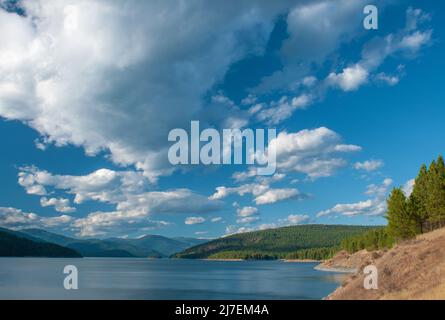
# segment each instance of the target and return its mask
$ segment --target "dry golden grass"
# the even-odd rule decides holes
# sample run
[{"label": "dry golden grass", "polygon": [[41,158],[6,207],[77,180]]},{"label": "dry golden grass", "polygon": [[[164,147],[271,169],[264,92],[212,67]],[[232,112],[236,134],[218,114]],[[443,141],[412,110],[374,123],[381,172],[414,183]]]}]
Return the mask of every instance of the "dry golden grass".
[{"label": "dry golden grass", "polygon": [[379,272],[379,290],[364,290],[363,285],[364,275],[361,273],[363,269],[363,265],[359,266],[359,273],[347,279],[346,284],[337,290],[327,298],[332,299],[350,300],[353,299],[402,299],[421,300],[425,299],[432,300],[445,300],[445,228],[426,234],[422,235],[413,240],[402,243],[372,260],[368,261],[376,266]]}]

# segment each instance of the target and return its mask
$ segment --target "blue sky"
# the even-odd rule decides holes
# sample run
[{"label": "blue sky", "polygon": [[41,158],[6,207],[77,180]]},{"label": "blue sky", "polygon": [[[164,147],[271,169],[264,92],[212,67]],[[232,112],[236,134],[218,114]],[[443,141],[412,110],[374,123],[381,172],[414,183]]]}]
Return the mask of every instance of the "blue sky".
[{"label": "blue sky", "polygon": [[[21,1],[14,3],[0,0],[0,114],[0,177],[0,226],[17,229],[35,227],[83,237],[135,237],[150,233],[169,236],[216,237],[231,233],[305,223],[365,224],[384,225],[385,199],[392,187],[403,186],[408,194],[420,165],[442,154],[445,146],[442,76],[444,68],[444,5],[436,1],[375,1],[379,11],[379,30],[363,29],[363,1],[268,1],[245,2],[229,7],[221,2],[196,1],[183,4],[128,1]],[[168,132],[175,128],[190,128],[190,120],[200,120],[203,126],[219,128],[276,128],[279,135],[278,169],[274,177],[249,176],[250,168],[246,165],[179,167],[170,166],[167,158]]]}]

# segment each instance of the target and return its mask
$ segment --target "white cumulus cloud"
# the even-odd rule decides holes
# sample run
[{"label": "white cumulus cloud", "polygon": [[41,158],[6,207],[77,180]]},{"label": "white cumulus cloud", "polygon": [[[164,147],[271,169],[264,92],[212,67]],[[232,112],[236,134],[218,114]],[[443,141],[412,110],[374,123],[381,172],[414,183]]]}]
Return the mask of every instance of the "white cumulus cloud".
[{"label": "white cumulus cloud", "polygon": [[205,218],[201,217],[189,217],[185,219],[185,223],[186,225],[190,225],[203,224],[206,220]]},{"label": "white cumulus cloud", "polygon": [[28,213],[16,208],[10,208],[0,207],[0,226],[12,229],[39,228],[51,228],[64,226],[68,226],[74,219],[73,217],[66,215],[57,216],[53,217],[43,217],[35,213]]},{"label": "white cumulus cloud", "polygon": [[317,214],[317,217],[321,217],[335,214],[340,215],[353,217],[354,216],[379,216],[385,213],[387,208],[386,199],[389,189],[393,182],[391,179],[387,178],[379,185],[372,184],[368,186],[365,194],[373,198],[353,203],[343,203],[337,204],[333,207],[327,210],[322,211]]},{"label": "white cumulus cloud", "polygon": [[291,199],[298,199],[305,198],[306,196],[302,194],[296,189],[286,188],[282,188],[284,189],[271,189],[260,195],[255,198],[254,201],[257,205],[261,205],[272,204],[281,201]]},{"label": "white cumulus cloud", "polygon": [[294,133],[281,132],[276,139],[271,142],[269,147],[275,148],[277,159],[277,167],[280,172],[295,172],[307,174],[311,178],[317,178],[330,176],[338,169],[345,166],[347,163],[342,156],[344,154],[360,151],[362,147],[355,145],[346,145],[342,143],[341,136],[335,132],[325,127],[321,127],[316,129],[307,129]]},{"label": "white cumulus cloud", "polygon": [[306,215],[302,215],[292,214],[294,215],[289,215],[286,220],[291,224],[293,225],[297,225],[305,223],[309,221],[310,220],[310,216]]},{"label": "white cumulus cloud", "polygon": [[288,1],[241,2],[228,6],[223,2],[194,1],[181,3],[129,0],[123,5],[121,1],[80,0],[75,2],[70,0],[47,1],[43,0],[24,0],[19,2],[26,14],[22,16],[0,9],[0,116],[10,120],[19,120],[37,130],[45,143],[53,143],[58,146],[73,145],[83,147],[88,154],[96,154],[101,151],[107,151],[115,163],[142,169],[147,177],[155,181],[159,175],[171,173],[171,168],[166,160],[166,142],[168,131],[185,125],[204,108],[202,96],[222,78],[232,63],[251,53],[261,53],[266,45],[277,15],[285,12],[290,5]]},{"label": "white cumulus cloud", "polygon": [[54,206],[55,210],[59,212],[65,213],[69,213],[77,211],[76,210],[76,208],[70,206],[70,202],[69,199],[59,198],[50,198],[42,197],[40,200],[41,207],[45,207]]},{"label": "white cumulus cloud", "polygon": [[331,73],[328,77],[328,82],[332,85],[338,86],[344,91],[353,91],[358,89],[362,85],[368,81],[369,73],[365,68],[358,64],[354,65],[346,68],[339,74]]},{"label": "white cumulus cloud", "polygon": [[367,171],[369,172],[374,171],[383,167],[384,163],[382,160],[366,160],[368,161],[361,162],[357,162],[354,164],[354,168],[358,170],[362,170]]}]

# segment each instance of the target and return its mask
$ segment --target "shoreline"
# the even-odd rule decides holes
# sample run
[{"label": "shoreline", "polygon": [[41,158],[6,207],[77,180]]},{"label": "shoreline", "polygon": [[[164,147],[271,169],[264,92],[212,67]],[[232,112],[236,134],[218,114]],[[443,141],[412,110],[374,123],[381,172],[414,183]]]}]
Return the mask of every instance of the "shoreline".
[{"label": "shoreline", "polygon": [[206,258],[204,259],[197,259],[195,260],[210,261],[221,261],[230,262],[249,261],[278,261],[286,263],[320,263],[324,262],[320,260],[302,259],[272,259],[274,260],[266,259],[256,259],[258,260],[252,259],[229,259],[231,258],[225,259],[210,258]]},{"label": "shoreline", "polygon": [[280,261],[287,263],[322,263],[323,261],[318,260],[306,259],[281,259]]},{"label": "shoreline", "polygon": [[210,258],[206,259],[198,259],[196,260],[211,261],[221,261],[230,262],[249,261],[278,261],[286,263],[321,263],[324,261],[307,259],[308,260],[300,259],[271,259],[273,260],[267,259],[256,259],[258,260],[252,259],[221,259],[213,258]]},{"label": "shoreline", "polygon": [[358,269],[356,268],[335,267],[327,267],[319,265],[318,265],[313,268],[318,271],[328,272],[332,272],[350,274],[354,274],[358,272]]},{"label": "shoreline", "polygon": [[234,262],[247,261],[243,259],[215,259],[209,258],[211,259],[198,259],[196,260],[209,261],[215,261],[230,262]]}]

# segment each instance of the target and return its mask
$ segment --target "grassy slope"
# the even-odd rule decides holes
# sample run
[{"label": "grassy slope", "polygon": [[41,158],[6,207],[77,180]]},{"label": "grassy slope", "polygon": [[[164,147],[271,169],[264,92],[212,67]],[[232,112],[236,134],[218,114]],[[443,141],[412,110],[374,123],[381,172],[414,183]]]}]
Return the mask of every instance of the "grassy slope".
[{"label": "grassy slope", "polygon": [[[348,279],[343,286],[330,295],[329,299],[339,300],[368,299],[372,300],[377,299],[445,299],[445,227],[426,234],[420,235],[415,239],[398,244],[390,250],[378,252],[373,252],[368,259],[358,266],[359,272]],[[363,287],[364,276],[362,271],[364,266],[371,264],[376,265],[378,272],[378,290],[365,290]]]},{"label": "grassy slope", "polygon": [[329,248],[338,247],[343,239],[352,236],[360,234],[373,227],[334,225],[301,225],[253,232],[234,235],[214,240],[188,249],[173,256],[177,258],[201,259],[206,258],[245,258],[242,253],[249,253],[247,256],[260,259],[265,258],[285,258],[294,253],[303,250],[318,248]]}]

